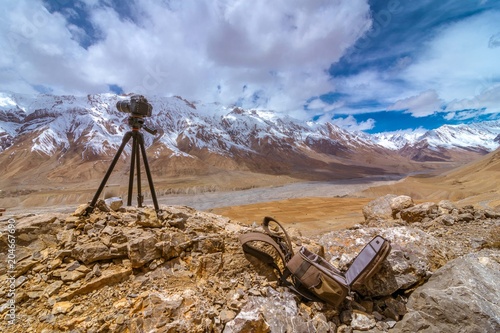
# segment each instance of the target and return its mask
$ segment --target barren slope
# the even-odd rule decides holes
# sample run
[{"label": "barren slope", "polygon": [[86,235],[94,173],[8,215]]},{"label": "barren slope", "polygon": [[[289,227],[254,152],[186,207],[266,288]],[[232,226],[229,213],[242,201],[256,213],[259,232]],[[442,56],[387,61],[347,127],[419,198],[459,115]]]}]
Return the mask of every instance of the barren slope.
[{"label": "barren slope", "polygon": [[343,198],[333,197],[310,197],[298,199],[292,199],[247,205],[215,208],[213,212],[247,223],[260,222],[264,215],[270,215],[292,225],[298,226],[307,235],[319,234],[327,230],[336,230],[349,227],[364,220],[360,209],[373,198],[389,194],[402,194],[409,195],[417,201],[437,201],[446,199],[456,202],[460,205],[472,204],[481,208],[500,208],[500,149],[471,163],[442,173],[411,176],[397,182],[390,183],[386,185],[370,187],[351,196]]},{"label": "barren slope", "polygon": [[481,158],[464,166],[449,171],[437,176],[428,177],[422,176],[412,176],[394,184],[384,186],[374,187],[363,191],[363,195],[372,196],[382,195],[389,193],[409,195],[416,199],[435,200],[447,199],[464,204],[474,204],[479,206],[495,208],[500,206],[500,150],[498,149]]},{"label": "barren slope", "polygon": [[246,205],[227,207],[222,207],[209,210],[212,212],[250,225],[254,223],[260,224],[264,216],[269,216],[274,217],[288,226],[297,228],[306,236],[318,235],[329,231],[345,229],[350,227],[363,221],[362,208],[372,199],[364,198],[336,198],[314,197],[309,197],[305,198],[297,198]]}]

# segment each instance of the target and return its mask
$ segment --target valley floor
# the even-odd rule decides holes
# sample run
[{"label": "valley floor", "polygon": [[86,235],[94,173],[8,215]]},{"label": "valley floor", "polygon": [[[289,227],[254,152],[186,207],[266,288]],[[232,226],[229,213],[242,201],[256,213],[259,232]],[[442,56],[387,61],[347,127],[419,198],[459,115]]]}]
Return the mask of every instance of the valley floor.
[{"label": "valley floor", "polygon": [[172,195],[166,195],[159,198],[159,203],[167,205],[186,205],[194,208],[198,210],[207,210],[221,207],[247,205],[266,202],[300,198],[317,197],[333,198],[338,197],[352,196],[371,187],[392,184],[398,181],[399,177],[382,176],[374,176],[356,179],[339,180],[328,182],[299,182],[278,186],[260,187],[243,190],[233,191],[226,191],[206,192],[198,194]]},{"label": "valley floor", "polygon": [[343,229],[363,221],[362,208],[372,199],[364,197],[360,197],[356,194],[373,186],[394,184],[397,180],[389,180],[385,177],[368,177],[361,179],[341,180],[333,182],[306,182],[289,184],[277,187],[255,188],[241,191],[204,193],[199,195],[167,196],[159,199],[161,204],[172,205],[187,205],[200,210],[204,210],[249,224],[261,222],[264,216],[271,216],[288,225],[297,228],[305,235],[316,235],[327,231]]},{"label": "valley floor", "polygon": [[[361,179],[340,180],[329,182],[300,182],[275,186],[251,188],[243,190],[206,192],[189,194],[161,194],[160,188],[158,199],[160,205],[177,205],[193,207],[198,210],[211,212],[246,223],[260,222],[264,216],[269,215],[288,225],[297,227],[306,235],[318,234],[323,231],[346,228],[363,220],[361,208],[372,199],[357,196],[360,192],[371,187],[376,186],[393,184],[397,181],[388,177],[375,176]],[[87,201],[54,205],[50,205],[50,199],[64,194],[57,191],[40,195],[46,199],[48,203],[44,206],[29,205],[29,199],[21,206],[7,208],[7,215],[13,214],[54,212],[69,213],[73,212],[77,206]],[[145,188],[144,194],[148,196],[145,201],[145,205],[153,205],[149,195],[149,189]],[[73,193],[74,198],[84,197],[89,200],[93,197],[91,193],[77,195]],[[133,205],[135,205],[135,195],[134,191]]]},{"label": "valley floor", "polygon": [[[284,176],[249,175],[243,174],[221,176],[177,178],[155,182],[156,191],[160,205],[174,206],[188,206],[201,211],[207,211],[249,224],[261,222],[264,216],[271,216],[282,222],[299,230],[306,236],[317,235],[327,231],[345,229],[363,221],[362,208],[374,198],[387,194],[410,195],[416,202],[450,200],[461,206],[473,204],[482,209],[494,209],[500,207],[500,194],[495,186],[491,188],[478,185],[471,181],[432,175],[416,175],[401,179],[401,176],[374,176],[325,182],[304,182]],[[71,213],[80,205],[91,201],[95,192],[94,185],[87,183],[85,188],[74,186],[33,191],[29,193],[19,192],[0,195],[0,207],[8,208],[5,215],[52,212]],[[103,196],[120,196],[126,201],[126,188],[129,181],[119,181],[105,189]],[[145,183],[143,189],[146,205],[152,205],[149,189]],[[495,184],[497,176],[490,177],[486,184]],[[134,189],[132,205],[136,205],[136,193]]]}]

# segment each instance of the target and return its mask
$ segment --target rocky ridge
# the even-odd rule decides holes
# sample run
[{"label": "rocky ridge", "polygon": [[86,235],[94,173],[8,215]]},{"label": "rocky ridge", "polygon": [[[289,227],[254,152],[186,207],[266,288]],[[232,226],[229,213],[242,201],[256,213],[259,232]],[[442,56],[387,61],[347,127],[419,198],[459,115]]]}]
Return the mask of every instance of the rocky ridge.
[{"label": "rocky ridge", "polygon": [[[288,175],[301,179],[317,180],[362,177],[367,175],[402,174],[442,167],[442,162],[467,162],[498,148],[496,137],[500,134],[500,121],[492,121],[472,125],[451,126],[415,137],[399,134],[372,136],[362,132],[350,132],[330,123],[305,122],[268,110],[247,110],[237,107],[226,107],[216,104],[191,103],[180,97],[167,97],[151,96],[149,100],[154,108],[153,115],[145,119],[145,124],[158,130],[157,136],[146,134],[145,141],[151,160],[151,167],[156,176],[202,175],[220,171],[245,171],[273,175]],[[131,96],[107,94],[81,96],[27,95],[0,92],[0,167],[5,171],[0,178],[7,185],[32,184],[79,182],[99,178],[120,145],[124,135],[130,128],[127,124],[127,115],[116,110],[116,101],[127,99]],[[126,145],[119,167],[124,167],[124,160],[130,153],[130,145]],[[35,164],[38,171],[36,176],[31,171]]]},{"label": "rocky ridge", "polygon": [[[386,195],[373,201],[362,210],[366,220],[350,229],[329,233],[314,239],[303,238],[298,230],[288,229],[296,249],[303,245],[320,254],[342,270],[346,270],[358,252],[374,235],[379,234],[391,241],[392,251],[380,270],[364,287],[353,291],[338,309],[319,303],[303,303],[275,281],[268,280],[245,259],[238,240],[239,234],[260,228],[247,226],[220,216],[195,210],[184,206],[162,206],[158,215],[150,208],[121,207],[120,200],[100,202],[97,209],[88,217],[80,216],[85,206],[68,216],[64,214],[5,216],[0,221],[0,297],[7,300],[11,281],[15,289],[15,323],[11,326],[8,321],[12,310],[7,303],[0,305],[0,330],[4,332],[57,332],[61,331],[88,332],[369,332],[456,332],[457,325],[464,327],[464,332],[494,332],[500,330],[500,295],[494,283],[500,279],[500,212],[457,206],[448,201],[415,204],[409,196]],[[12,281],[8,266],[9,227],[15,223],[16,263]]]}]

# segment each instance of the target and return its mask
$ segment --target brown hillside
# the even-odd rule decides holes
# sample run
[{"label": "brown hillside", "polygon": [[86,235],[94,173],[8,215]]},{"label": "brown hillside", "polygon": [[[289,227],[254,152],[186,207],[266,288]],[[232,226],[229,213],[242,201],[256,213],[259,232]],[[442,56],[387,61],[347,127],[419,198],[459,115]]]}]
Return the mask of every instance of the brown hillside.
[{"label": "brown hillside", "polygon": [[414,176],[408,177],[401,181],[391,185],[375,187],[363,191],[363,195],[374,196],[390,193],[411,195],[415,199],[432,201],[446,199],[464,204],[472,204],[480,206],[493,208],[500,207],[500,148],[494,151],[477,160],[460,167],[436,176],[429,177],[423,176]]},{"label": "brown hillside", "polygon": [[357,194],[361,197],[352,196],[344,198],[332,197],[314,197],[276,201],[228,207],[220,207],[210,210],[215,213],[250,224],[254,222],[259,223],[264,215],[273,216],[290,225],[300,228],[305,235],[315,235],[320,234],[326,230],[336,230],[348,227],[363,221],[362,207],[375,197],[382,196],[390,193],[395,194],[408,195],[417,201],[437,201],[446,199],[456,202],[461,206],[469,204],[475,205],[481,208],[500,208],[500,149],[473,162],[454,169],[431,176],[429,173],[405,178],[404,180],[387,185],[371,187]]}]

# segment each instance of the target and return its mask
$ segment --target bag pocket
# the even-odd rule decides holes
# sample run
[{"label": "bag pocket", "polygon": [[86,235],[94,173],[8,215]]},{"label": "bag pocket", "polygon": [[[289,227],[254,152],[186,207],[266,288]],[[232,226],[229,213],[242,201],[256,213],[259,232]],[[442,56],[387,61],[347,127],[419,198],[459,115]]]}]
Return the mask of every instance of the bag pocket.
[{"label": "bag pocket", "polygon": [[391,250],[391,245],[389,241],[380,236],[376,236],[361,250],[345,274],[347,283],[350,285],[351,289],[356,290],[364,285],[381,267],[383,262],[387,257]]},{"label": "bag pocket", "polygon": [[347,295],[348,291],[348,286],[342,273],[323,258],[302,247],[292,258],[287,264],[287,268],[298,281],[300,281],[301,286],[305,288],[324,301],[336,307],[340,305]]}]

